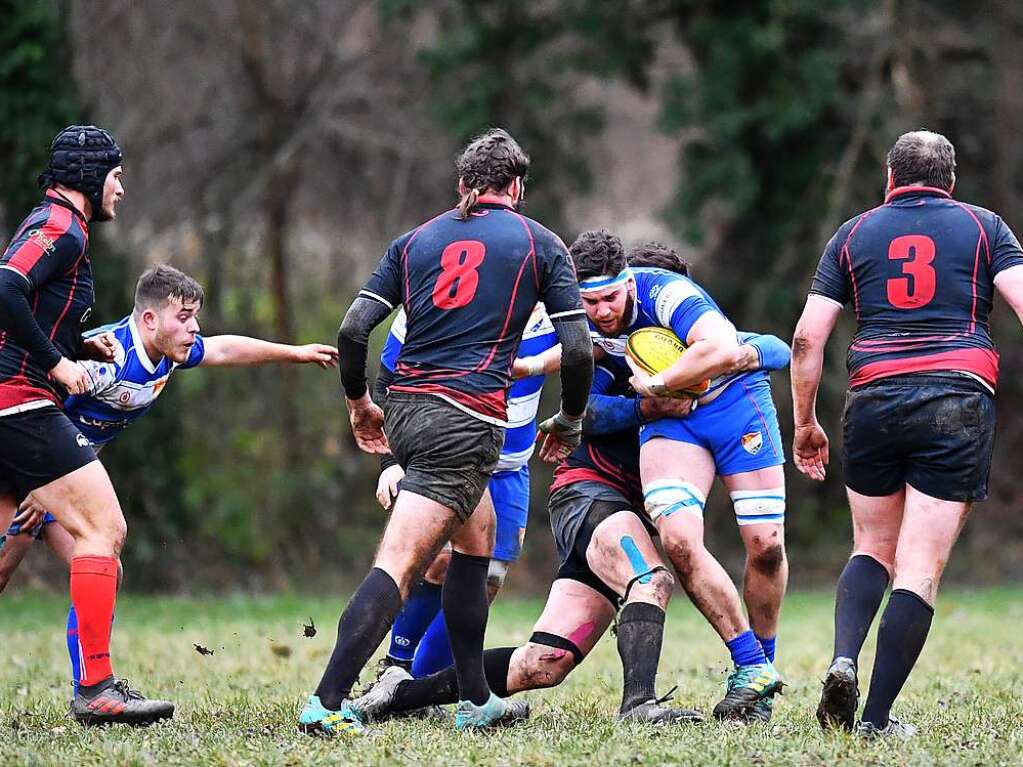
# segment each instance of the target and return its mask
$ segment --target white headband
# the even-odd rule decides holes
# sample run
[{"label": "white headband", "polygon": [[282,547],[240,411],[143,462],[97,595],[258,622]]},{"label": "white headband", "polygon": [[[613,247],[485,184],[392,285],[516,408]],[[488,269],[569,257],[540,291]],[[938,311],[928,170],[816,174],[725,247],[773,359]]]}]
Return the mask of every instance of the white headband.
[{"label": "white headband", "polygon": [[634,277],[630,269],[626,267],[618,274],[613,276],[609,275],[602,275],[593,277],[585,278],[579,281],[579,287],[581,292],[593,292],[616,286],[627,282]]}]

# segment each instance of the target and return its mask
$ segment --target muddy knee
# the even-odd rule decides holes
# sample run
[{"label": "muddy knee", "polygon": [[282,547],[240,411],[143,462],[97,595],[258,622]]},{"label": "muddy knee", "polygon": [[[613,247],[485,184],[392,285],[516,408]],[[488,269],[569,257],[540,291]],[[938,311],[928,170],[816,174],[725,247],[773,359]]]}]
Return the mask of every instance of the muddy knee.
[{"label": "muddy knee", "polygon": [[663,542],[665,550],[680,579],[685,583],[689,582],[696,570],[699,557],[704,549],[702,541],[695,541],[687,539],[677,539]]},{"label": "muddy knee", "polygon": [[525,656],[518,673],[523,677],[524,689],[548,688],[559,685],[584,657],[582,652],[572,641],[557,635],[544,632],[536,632],[530,637]]},{"label": "muddy knee", "polygon": [[778,542],[750,552],[749,557],[749,567],[763,575],[770,577],[778,574],[786,562],[785,547]]}]

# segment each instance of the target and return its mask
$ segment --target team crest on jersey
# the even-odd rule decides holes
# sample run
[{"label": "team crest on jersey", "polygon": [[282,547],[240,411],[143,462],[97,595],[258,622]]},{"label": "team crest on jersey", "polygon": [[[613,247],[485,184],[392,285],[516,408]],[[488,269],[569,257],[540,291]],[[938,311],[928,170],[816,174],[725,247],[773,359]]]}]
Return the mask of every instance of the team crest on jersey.
[{"label": "team crest on jersey", "polygon": [[741,440],[741,445],[745,451],[752,455],[756,455],[763,447],[763,437],[762,432],[757,431],[742,435]]},{"label": "team crest on jersey", "polygon": [[89,440],[83,435],[79,433],[76,437],[76,441],[79,447],[85,448],[90,445]]}]

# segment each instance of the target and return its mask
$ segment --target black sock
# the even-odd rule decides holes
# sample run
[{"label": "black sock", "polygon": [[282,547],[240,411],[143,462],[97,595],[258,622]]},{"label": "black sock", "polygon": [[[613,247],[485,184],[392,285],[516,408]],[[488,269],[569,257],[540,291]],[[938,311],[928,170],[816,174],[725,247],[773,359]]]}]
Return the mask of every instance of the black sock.
[{"label": "black sock", "polygon": [[382,569],[372,568],[348,604],[339,621],[337,640],[332,654],[316,692],[324,706],[330,710],[337,710],[344,699],[348,696],[362,669],[382,641],[402,606],[400,591],[392,577]]},{"label": "black sock", "polygon": [[[400,683],[396,689],[390,709],[395,712],[406,711],[432,705],[441,705],[459,702],[458,682],[455,670],[452,666],[432,675]],[[483,662],[489,687],[500,697],[507,697],[507,677],[512,655],[518,648],[514,647],[505,647],[486,650],[483,657]]]},{"label": "black sock", "polygon": [[838,581],[835,611],[835,638],[833,659],[839,657],[849,657],[856,663],[863,644],[879,608],[889,581],[888,571],[876,560],[868,555],[856,555],[849,560]]},{"label": "black sock", "polygon": [[897,589],[892,592],[880,622],[876,655],[869,692],[861,719],[882,728],[887,725],[891,706],[901,690],[917,660],[926,640],[934,613],[933,608],[916,594],[905,589]]},{"label": "black sock", "polygon": [[486,582],[490,558],[468,555],[455,551],[448,567],[442,594],[442,605],[458,682],[460,700],[469,700],[478,705],[485,704],[490,695],[483,664],[483,646],[489,606],[486,588]]},{"label": "black sock", "polygon": [[664,609],[649,603],[635,602],[625,605],[620,614],[617,626],[617,646],[623,669],[623,693],[621,711],[625,712],[639,704],[655,698],[655,679],[661,651],[665,616]]}]

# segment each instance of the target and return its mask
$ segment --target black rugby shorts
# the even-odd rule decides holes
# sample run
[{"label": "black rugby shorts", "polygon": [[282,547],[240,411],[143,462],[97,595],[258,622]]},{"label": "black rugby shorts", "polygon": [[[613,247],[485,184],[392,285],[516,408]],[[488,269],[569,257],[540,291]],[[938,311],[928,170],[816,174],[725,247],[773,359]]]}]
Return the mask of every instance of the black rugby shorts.
[{"label": "black rugby shorts", "polygon": [[842,461],[846,485],[855,492],[874,497],[893,494],[907,484],[923,493],[942,500],[965,502],[986,500],[994,444],[996,415],[994,396],[977,381],[961,374],[918,374],[881,379],[847,392],[843,419],[844,448]]},{"label": "black rugby shorts", "polygon": [[469,518],[478,504],[497,465],[504,439],[504,428],[477,419],[435,395],[398,392],[388,392],[385,405],[385,430],[392,453],[405,472],[400,488],[427,497],[453,510],[463,522]]},{"label": "black rugby shorts", "polygon": [[32,491],[63,477],[97,459],[94,448],[62,411],[55,407],[43,407],[16,414],[0,417],[0,492],[14,496],[19,503]]}]

